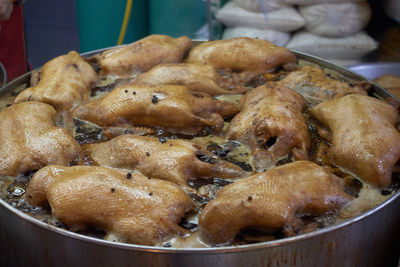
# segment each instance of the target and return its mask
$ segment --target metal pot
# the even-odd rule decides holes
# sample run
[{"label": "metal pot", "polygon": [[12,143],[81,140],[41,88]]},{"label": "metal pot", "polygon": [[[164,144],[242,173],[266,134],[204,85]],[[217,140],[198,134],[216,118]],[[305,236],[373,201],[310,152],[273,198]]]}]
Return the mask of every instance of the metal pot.
[{"label": "metal pot", "polygon": [[[400,192],[397,192],[385,202],[363,214],[339,225],[329,227],[313,232],[285,239],[255,244],[232,247],[178,249],[174,248],[164,248],[118,243],[97,239],[67,231],[47,224],[37,220],[16,209],[0,199],[0,266],[189,266],[193,267],[198,266],[397,266],[399,253],[397,248],[400,243]],[[344,68],[315,57],[303,53],[295,52],[298,59],[308,61],[332,69],[349,78],[360,81],[367,79]],[[29,82],[30,74],[25,74],[7,85],[0,91],[0,95],[13,90],[22,84]],[[373,86],[373,93],[378,97],[384,98],[393,96],[374,83],[370,81]]]},{"label": "metal pot", "polygon": [[366,77],[369,79],[375,79],[383,75],[391,75],[400,76],[400,62],[368,62],[370,63],[365,63],[348,66],[347,66],[349,69]]}]

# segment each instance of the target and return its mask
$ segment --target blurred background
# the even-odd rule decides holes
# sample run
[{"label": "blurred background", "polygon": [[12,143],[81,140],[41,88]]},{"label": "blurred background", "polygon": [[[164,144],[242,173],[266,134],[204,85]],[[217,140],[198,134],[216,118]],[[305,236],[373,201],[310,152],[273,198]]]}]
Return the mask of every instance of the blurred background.
[{"label": "blurred background", "polygon": [[[84,52],[117,45],[127,1],[123,0],[28,0],[23,3],[28,60],[34,69],[54,57],[72,50]],[[167,34],[173,36],[187,35],[192,38],[203,39],[208,39],[206,33],[198,33],[207,23],[207,2],[200,0],[133,0],[129,22],[123,43],[129,43],[153,33]]]},{"label": "blurred background", "polygon": [[[307,52],[336,61],[344,65],[365,61],[400,61],[400,11],[398,10],[399,0],[371,0],[367,1],[357,0],[349,1],[335,0],[242,0],[133,0],[129,22],[123,43],[130,43],[149,34],[158,33],[174,36],[187,35],[192,38],[205,40],[246,36],[267,39],[279,45]],[[52,58],[72,50],[84,52],[112,46],[117,44],[125,12],[127,1],[120,0],[25,0],[23,6],[27,57],[32,68],[39,67]]]}]

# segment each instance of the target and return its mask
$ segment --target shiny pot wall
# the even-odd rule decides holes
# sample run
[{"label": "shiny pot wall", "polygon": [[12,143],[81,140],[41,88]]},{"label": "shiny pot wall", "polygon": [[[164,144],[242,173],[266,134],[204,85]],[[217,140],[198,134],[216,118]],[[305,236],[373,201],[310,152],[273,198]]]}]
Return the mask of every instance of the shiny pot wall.
[{"label": "shiny pot wall", "polygon": [[228,248],[202,249],[182,249],[158,248],[114,243],[82,236],[36,221],[6,204],[2,200],[0,211],[0,266],[189,266],[193,267],[200,266],[397,266],[397,260],[399,243],[400,197],[392,197],[388,203],[344,224],[293,238],[259,244]]},{"label": "shiny pot wall", "polygon": [[[397,266],[399,252],[397,248],[400,244],[400,191],[385,202],[373,209],[338,226],[333,226],[310,233],[280,240],[244,246],[220,248],[190,249],[159,248],[127,244],[116,243],[92,238],[63,230],[36,220],[12,207],[4,201],[0,199],[0,266],[188,266],[192,267],[199,266]],[[363,77],[331,63],[300,53],[296,53],[298,58],[307,60],[332,69],[350,78],[364,81]],[[9,92],[30,79],[28,73],[4,87],[1,93]],[[386,91],[372,82],[375,95],[384,98],[392,96]]]}]

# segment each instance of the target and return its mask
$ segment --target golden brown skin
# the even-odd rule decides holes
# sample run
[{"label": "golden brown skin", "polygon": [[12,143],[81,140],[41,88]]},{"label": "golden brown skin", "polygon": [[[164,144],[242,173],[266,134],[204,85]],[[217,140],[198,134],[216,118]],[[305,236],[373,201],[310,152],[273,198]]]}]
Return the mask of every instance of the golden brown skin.
[{"label": "golden brown skin", "polygon": [[235,140],[247,144],[252,151],[253,160],[253,165],[257,171],[267,169],[275,165],[279,159],[286,156],[290,153],[294,155],[296,159],[306,159],[310,144],[310,139],[307,121],[302,113],[306,106],[306,101],[300,94],[284,86],[281,86],[274,83],[269,84],[257,87],[242,98],[243,107],[240,113],[235,116],[231,122],[227,130],[226,135],[228,139]]},{"label": "golden brown skin", "polygon": [[90,90],[95,84],[97,76],[93,68],[75,51],[71,51],[66,55],[60,56],[46,63],[41,70],[41,77],[38,84],[23,91],[16,97],[14,104],[28,100],[42,102],[52,105],[56,110],[70,110],[77,105],[86,102],[90,95]]},{"label": "golden brown skin", "polygon": [[0,112],[0,175],[15,176],[33,170],[37,170],[47,165],[54,164],[66,165],[72,162],[79,157],[81,150],[79,145],[66,129],[54,125],[54,118],[57,112],[50,105],[38,102],[23,102],[12,106]]},{"label": "golden brown skin", "polygon": [[199,218],[199,225],[204,233],[204,237],[215,244],[225,243],[233,239],[241,229],[249,228],[258,229],[264,232],[274,232],[283,228],[299,230],[304,225],[300,215],[322,215],[329,211],[340,209],[344,205],[353,199],[342,191],[343,181],[316,164],[308,161],[299,161],[283,165],[238,181],[226,186],[218,192],[217,197],[206,205]]},{"label": "golden brown skin", "polygon": [[73,228],[83,228],[87,226],[94,226],[115,234],[126,242],[145,245],[154,245],[166,239],[186,232],[178,224],[188,211],[195,210],[195,205],[186,193],[173,183],[156,179],[150,179],[141,175],[124,173],[104,167],[92,166],[79,166],[67,167],[52,165],[39,170],[32,178],[27,188],[26,197],[29,203],[34,206],[43,206],[49,203],[53,215],[61,222]]},{"label": "golden brown skin", "polygon": [[399,76],[389,75],[383,75],[373,80],[377,83],[386,89],[396,97],[399,99],[400,99],[400,78]]},{"label": "golden brown skin", "polygon": [[110,127],[104,126],[102,128],[102,134],[109,139],[113,139],[115,137],[125,134],[131,134],[143,136],[144,135],[155,135],[157,132],[157,130],[153,128],[147,127],[138,127],[127,125],[123,126],[125,127],[111,126]]},{"label": "golden brown skin", "polygon": [[210,66],[196,64],[180,63],[178,64],[161,64],[156,66],[147,72],[140,75],[134,80],[134,84],[154,86],[166,84],[185,85],[190,91],[206,93],[212,96],[227,94],[233,94],[243,92],[243,90],[235,90],[235,87],[230,90],[226,90],[229,88],[221,88],[222,83],[227,84],[219,74]]},{"label": "golden brown skin", "polygon": [[235,115],[240,110],[237,106],[231,103],[215,100],[205,94],[190,92],[186,87],[177,85],[164,85],[155,87],[127,84],[115,88],[108,94],[101,98],[97,99],[77,108],[73,112],[74,116],[86,120],[90,121],[101,126],[117,126],[128,124],[135,126],[160,127],[171,132],[193,135],[199,132],[207,126],[214,128],[216,132],[220,131],[223,126],[223,118]]},{"label": "golden brown skin", "polygon": [[394,88],[392,87],[399,88],[400,86],[400,78],[399,76],[391,75],[383,75],[373,80],[380,85],[385,88]]},{"label": "golden brown skin", "polygon": [[188,37],[184,36],[178,38],[174,38],[164,35],[151,35],[140,40],[124,46],[111,49],[104,52],[99,55],[95,56],[100,67],[100,75],[113,74],[122,77],[129,77],[136,73],[144,72],[161,63],[176,63],[180,62],[185,54],[191,47],[191,41]]},{"label": "golden brown skin", "polygon": [[187,180],[190,178],[210,178],[217,177],[231,179],[246,176],[246,173],[239,167],[233,164],[220,159],[212,153],[197,147],[189,141],[176,139],[177,140],[160,140],[154,137],[150,137],[130,135],[122,135],[109,141],[96,145],[91,154],[92,158],[98,165],[131,170],[136,170],[147,176],[170,181],[182,186],[187,186]]},{"label": "golden brown skin", "polygon": [[286,64],[293,64],[297,61],[295,55],[287,48],[276,46],[269,41],[258,39],[253,39],[245,37],[238,38],[224,40],[210,41],[199,45],[192,49],[185,61],[188,63],[198,63],[211,66],[217,69],[224,69],[228,68],[234,71],[250,71],[258,73],[265,73],[273,71],[276,68]]},{"label": "golden brown skin", "polygon": [[300,93],[311,102],[317,104],[321,102],[342,97],[349,94],[358,94],[367,95],[367,94],[363,85],[357,84],[351,84],[336,80],[328,77],[324,71],[316,67],[304,66],[299,69],[290,73],[283,79],[278,82],[278,84],[286,86]]},{"label": "golden brown skin", "polygon": [[399,117],[398,113],[396,109],[382,101],[371,97],[353,94],[342,98],[322,103],[315,107],[311,111],[312,115],[316,118],[324,125],[330,129],[333,137],[328,152],[331,163],[341,167],[355,174],[365,181],[379,187],[384,187],[391,184],[391,176],[393,167],[400,158],[400,134],[395,126],[398,121]]}]

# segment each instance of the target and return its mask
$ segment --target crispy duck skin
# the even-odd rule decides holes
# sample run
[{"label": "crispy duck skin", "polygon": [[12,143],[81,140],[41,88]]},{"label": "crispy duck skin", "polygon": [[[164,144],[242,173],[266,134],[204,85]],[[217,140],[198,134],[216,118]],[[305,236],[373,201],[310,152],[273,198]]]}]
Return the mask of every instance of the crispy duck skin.
[{"label": "crispy duck skin", "polygon": [[331,131],[333,137],[327,155],[331,163],[341,167],[355,174],[365,181],[379,187],[384,187],[391,184],[391,177],[392,171],[396,163],[400,158],[400,134],[395,126],[399,119],[399,115],[395,108],[384,102],[374,98],[366,96],[353,94],[337,99],[322,103],[310,110],[312,115]]},{"label": "crispy duck skin", "polygon": [[23,91],[17,96],[14,102],[15,103],[26,101],[34,101],[46,103],[51,105],[57,110],[70,110],[77,105],[86,102],[89,98],[90,94],[90,90],[95,84],[97,77],[96,73],[92,67],[75,51],[71,51],[66,55],[60,56],[46,63],[42,68],[38,84]]},{"label": "crispy duck skin", "polygon": [[151,35],[142,39],[127,45],[108,50],[94,57],[94,59],[98,62],[100,69],[100,75],[113,74],[122,77],[129,77],[136,73],[144,72],[161,63],[176,63],[180,62],[185,54],[191,47],[191,41],[187,36],[182,36],[178,38],[174,38],[164,35]]},{"label": "crispy duck skin", "polygon": [[181,228],[178,224],[186,213],[196,209],[195,205],[186,193],[175,184],[157,179],[150,179],[144,176],[96,166],[78,166],[68,167],[53,165],[39,170],[32,178],[27,188],[26,197],[29,203],[34,206],[41,206],[50,205],[52,214],[61,222],[73,228],[79,229],[88,226],[94,226],[115,234],[127,242],[145,245],[154,245],[174,236],[186,233],[185,229]]},{"label": "crispy duck skin", "polygon": [[226,243],[233,239],[240,230],[248,228],[257,229],[263,232],[274,232],[283,228],[298,230],[305,226],[299,215],[321,215],[341,208],[353,198],[342,191],[343,181],[316,164],[308,161],[298,161],[283,165],[238,181],[226,186],[218,192],[217,197],[206,205],[199,218],[199,223],[204,239],[216,244]]},{"label": "crispy duck skin", "polygon": [[240,113],[233,118],[226,132],[227,138],[247,144],[251,148],[253,159],[253,165],[257,171],[268,169],[274,166],[279,159],[286,156],[291,152],[296,159],[307,159],[307,155],[310,145],[310,138],[308,130],[308,125],[303,112],[306,107],[306,101],[301,95],[287,87],[272,83],[257,87],[242,98],[241,101],[243,107]]},{"label": "crispy duck skin", "polygon": [[74,116],[86,120],[90,121],[101,126],[120,126],[125,124],[129,124],[135,126],[160,127],[173,133],[179,133],[191,135],[196,134],[207,126],[212,127],[217,133],[223,128],[223,118],[235,115],[240,109],[234,104],[212,99],[209,95],[200,93],[192,93],[186,87],[177,85],[164,85],[155,87],[127,84],[113,89],[110,93],[101,98],[92,101],[73,110]]},{"label": "crispy duck skin", "polygon": [[283,79],[278,82],[278,84],[286,86],[298,92],[313,103],[319,103],[325,101],[342,97],[349,94],[356,94],[367,95],[366,91],[369,87],[362,83],[352,84],[336,80],[328,77],[324,71],[316,67],[308,66],[304,66],[299,69],[291,72]]},{"label": "crispy duck skin", "polygon": [[237,72],[246,71],[250,71],[258,73],[267,73],[273,71],[275,68],[289,64],[295,64],[296,58],[294,54],[287,48],[276,46],[272,43],[268,41],[259,39],[253,39],[244,37],[225,40],[210,41],[199,45],[192,49],[185,61],[188,63],[198,63],[211,66],[218,70],[221,69],[230,69]]},{"label": "crispy duck skin", "polygon": [[56,115],[56,111],[50,105],[38,102],[22,102],[24,103],[15,104],[0,112],[0,174],[4,175],[15,176],[33,170],[37,170],[45,166],[52,164],[57,164],[66,165],[72,162],[79,157],[81,150],[80,146],[66,129],[56,126],[53,121]]},{"label": "crispy duck skin", "polygon": [[[136,84],[154,86],[166,84],[185,85],[190,91],[206,93],[212,96],[227,94],[245,93],[242,88],[235,88],[233,84],[229,84],[210,66],[186,63],[179,63],[177,64],[161,64],[142,74],[137,77],[134,82]],[[225,89],[221,86],[225,85]]]},{"label": "crispy duck skin", "polygon": [[91,153],[91,157],[97,165],[132,170],[137,170],[147,176],[167,180],[182,186],[187,186],[187,180],[190,178],[210,178],[217,177],[231,179],[246,176],[246,173],[239,167],[233,164],[220,159],[212,153],[197,147],[189,141],[176,139],[176,140],[160,140],[154,137],[150,137],[130,135],[122,135],[109,141],[95,145]]}]

